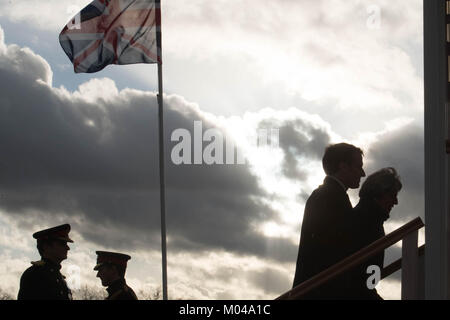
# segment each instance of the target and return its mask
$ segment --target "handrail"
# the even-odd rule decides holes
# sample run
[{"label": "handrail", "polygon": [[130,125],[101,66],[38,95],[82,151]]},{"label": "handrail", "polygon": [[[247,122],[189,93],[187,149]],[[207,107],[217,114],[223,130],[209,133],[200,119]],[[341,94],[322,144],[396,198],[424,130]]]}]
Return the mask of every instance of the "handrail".
[{"label": "handrail", "polygon": [[[382,269],[380,279],[381,280],[389,276],[397,271],[401,269],[402,265],[402,258],[400,258]],[[423,245],[418,248],[418,255],[420,256],[424,255],[425,251],[425,245]]]},{"label": "handrail", "polygon": [[378,252],[387,248],[401,240],[407,235],[422,228],[424,224],[420,218],[418,217],[394,231],[379,239],[362,249],[344,259],[300,284],[299,285],[276,298],[276,300],[293,299],[299,298],[309,291],[350,269],[360,264]]}]

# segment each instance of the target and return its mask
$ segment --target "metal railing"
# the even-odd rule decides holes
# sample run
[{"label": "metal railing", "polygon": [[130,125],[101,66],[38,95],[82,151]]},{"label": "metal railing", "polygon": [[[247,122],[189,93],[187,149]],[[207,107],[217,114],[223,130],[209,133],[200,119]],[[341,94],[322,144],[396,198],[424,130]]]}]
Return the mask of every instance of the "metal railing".
[{"label": "metal railing", "polygon": [[[311,290],[319,286],[354,267],[358,265],[379,252],[391,246],[401,240],[403,240],[402,247],[402,259],[401,263],[402,271],[402,299],[417,299],[421,297],[420,291],[423,287],[420,285],[421,277],[419,262],[419,251],[417,246],[418,234],[418,230],[425,225],[420,218],[416,218],[398,229],[379,239],[362,249],[309,279],[276,298],[276,300],[296,299],[300,298]],[[398,261],[393,263],[399,263]]]},{"label": "metal railing", "polygon": [[[386,278],[402,268],[402,258],[399,259],[391,263],[387,266],[382,269],[381,272],[380,280]],[[418,248],[418,252],[419,256],[420,257],[424,256],[425,250],[425,245],[423,245]]]}]

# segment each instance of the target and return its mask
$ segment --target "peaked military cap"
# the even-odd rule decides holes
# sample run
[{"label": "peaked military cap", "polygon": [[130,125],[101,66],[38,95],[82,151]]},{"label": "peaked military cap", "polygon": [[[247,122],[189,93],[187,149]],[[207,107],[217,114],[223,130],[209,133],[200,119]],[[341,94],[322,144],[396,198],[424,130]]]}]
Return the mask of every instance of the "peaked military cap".
[{"label": "peaked military cap", "polygon": [[94,268],[94,270],[99,270],[100,267],[104,265],[111,264],[121,266],[126,268],[127,266],[127,261],[132,258],[131,257],[131,256],[122,253],[112,252],[100,251],[96,251],[97,257],[97,264]]},{"label": "peaked military cap", "polygon": [[37,232],[33,234],[33,238],[37,239],[38,240],[60,240],[68,242],[73,242],[73,240],[69,238],[69,233],[71,228],[69,224],[64,224],[58,226],[43,230]]}]

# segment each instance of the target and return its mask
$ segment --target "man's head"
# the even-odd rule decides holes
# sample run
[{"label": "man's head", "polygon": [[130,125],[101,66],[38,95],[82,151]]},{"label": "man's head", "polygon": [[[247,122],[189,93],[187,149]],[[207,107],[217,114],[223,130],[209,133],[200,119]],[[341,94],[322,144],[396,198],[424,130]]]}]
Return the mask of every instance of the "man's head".
[{"label": "man's head", "polygon": [[37,248],[41,257],[51,260],[55,263],[60,264],[63,260],[67,259],[67,253],[70,249],[67,244],[67,242],[73,242],[69,237],[70,228],[70,224],[65,224],[59,226],[39,231],[33,234],[33,238],[37,239]]},{"label": "man's head", "polygon": [[348,188],[359,188],[360,179],[366,175],[363,169],[363,163],[362,159],[363,155],[363,151],[359,148],[347,143],[340,143],[338,144],[331,145],[326,148],[322,161],[323,168],[326,174],[337,178]]},{"label": "man's head", "polygon": [[113,252],[97,251],[97,265],[93,268],[97,271],[97,277],[101,278],[102,285],[106,287],[111,285],[115,281],[125,277],[127,262],[131,257],[125,254]]},{"label": "man's head", "polygon": [[401,190],[402,186],[400,179],[395,169],[391,167],[387,167],[389,168],[384,168],[368,176],[368,177],[364,182],[360,190],[359,194],[360,198],[364,198],[373,199],[386,213],[390,212],[393,206],[398,204],[397,194]]}]

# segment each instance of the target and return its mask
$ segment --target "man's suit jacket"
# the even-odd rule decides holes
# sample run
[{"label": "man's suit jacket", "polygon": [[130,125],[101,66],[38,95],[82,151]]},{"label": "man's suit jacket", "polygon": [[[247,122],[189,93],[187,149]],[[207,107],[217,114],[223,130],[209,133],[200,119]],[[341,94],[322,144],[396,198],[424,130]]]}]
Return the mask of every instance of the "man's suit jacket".
[{"label": "man's suit jacket", "polygon": [[[337,181],[330,177],[326,177],[323,184],[313,191],[306,203],[304,213],[294,283],[294,287],[350,255],[353,247],[351,243],[352,239],[351,222],[352,206],[347,194],[343,187]],[[345,299],[346,287],[345,273],[344,275],[317,288],[305,296],[305,299]]]}]

